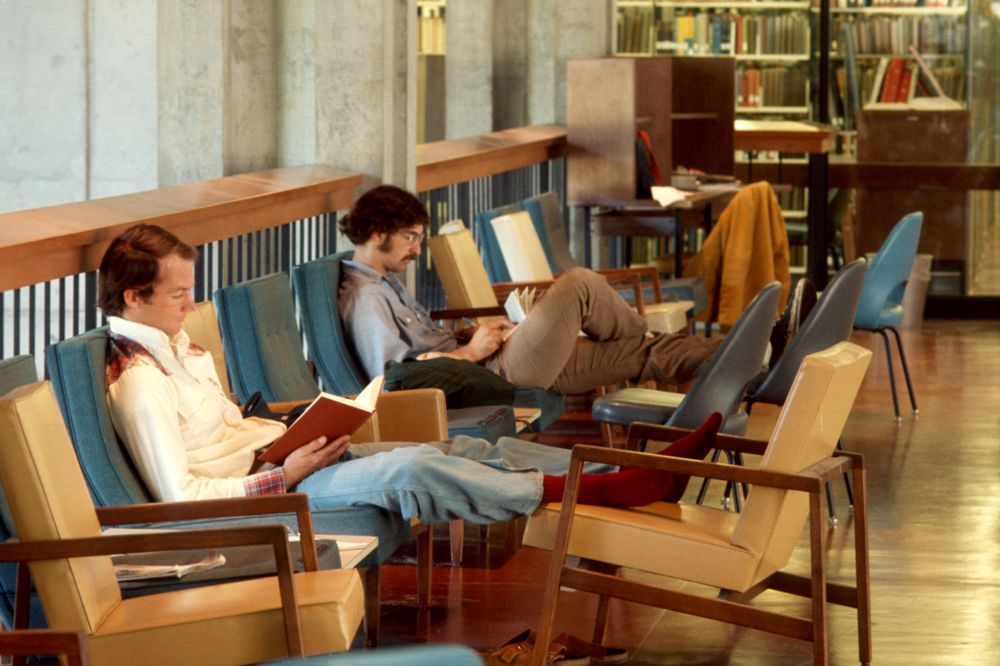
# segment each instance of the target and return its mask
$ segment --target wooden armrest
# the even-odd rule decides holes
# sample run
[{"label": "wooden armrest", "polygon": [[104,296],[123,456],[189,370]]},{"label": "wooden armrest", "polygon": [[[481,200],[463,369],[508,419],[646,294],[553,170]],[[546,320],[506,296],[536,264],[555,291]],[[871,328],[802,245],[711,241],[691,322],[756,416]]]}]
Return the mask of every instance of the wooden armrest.
[{"label": "wooden armrest", "polygon": [[380,438],[384,441],[441,441],[447,439],[447,418],[444,391],[434,388],[387,392],[380,395],[376,411]]},{"label": "wooden armrest", "polygon": [[[106,535],[80,538],[26,542],[6,542],[0,545],[0,561],[18,562],[18,606],[27,603],[25,593],[30,580],[23,578],[25,570],[24,562],[82,557],[109,556],[113,554],[206,549],[216,547],[233,547],[259,545],[269,545],[273,548],[289,653],[300,656],[303,651],[299,614],[293,580],[293,569],[287,530],[281,525],[239,527],[157,531],[140,534]],[[317,567],[315,548],[306,549],[303,536],[303,566],[308,571],[315,571]]]},{"label": "wooden armrest", "polygon": [[274,514],[295,513],[302,545],[304,567],[308,570],[316,570],[316,556],[313,523],[307,495],[303,493],[279,494],[179,502],[166,502],[104,507],[95,507],[99,523],[103,526],[144,523],[157,523],[215,518]]},{"label": "wooden armrest", "polygon": [[85,648],[85,632],[61,631],[46,629],[24,630],[9,630],[0,632],[0,654],[7,655],[30,655],[43,654],[64,655],[66,662],[69,666],[83,666],[89,662]]},{"label": "wooden armrest", "polygon": [[596,446],[578,445],[573,448],[567,488],[573,481],[574,474],[578,476],[582,471],[583,462],[597,462],[625,467],[640,467],[674,472],[692,476],[810,492],[822,492],[823,482],[852,467],[852,459],[844,457],[831,457],[797,473],[785,473],[726,464],[699,461],[658,454],[642,453]]},{"label": "wooden armrest", "polygon": [[[628,431],[628,448],[632,450],[638,449],[638,444],[645,440],[672,442],[691,432],[691,429],[637,422],[630,425]],[[719,433],[717,433],[714,448],[756,455],[763,455],[769,441]]]},{"label": "wooden armrest", "polygon": [[278,414],[286,413],[297,407],[311,403],[313,400],[299,400],[295,401],[283,401],[268,403],[267,404],[271,412]]},{"label": "wooden armrest", "polygon": [[430,311],[430,317],[434,320],[450,320],[468,318],[473,318],[487,316],[506,316],[506,310],[500,305],[490,307],[440,310]]}]

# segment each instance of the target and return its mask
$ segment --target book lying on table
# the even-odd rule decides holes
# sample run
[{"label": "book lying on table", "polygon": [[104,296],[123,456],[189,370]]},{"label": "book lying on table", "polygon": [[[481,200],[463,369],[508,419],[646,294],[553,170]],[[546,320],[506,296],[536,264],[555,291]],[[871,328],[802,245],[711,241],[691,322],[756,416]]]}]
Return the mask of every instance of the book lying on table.
[{"label": "book lying on table", "polygon": [[166,580],[184,577],[188,575],[221,567],[227,563],[224,555],[215,550],[209,550],[201,554],[188,552],[169,555],[165,557],[163,553],[155,553],[139,555],[114,556],[112,560],[118,582],[146,580]]},{"label": "book lying on table", "polygon": [[353,399],[321,392],[316,398],[284,433],[259,455],[260,460],[280,465],[289,454],[297,448],[323,435],[330,441],[340,436],[353,434],[368,420],[374,411],[384,382],[384,376],[378,376],[372,380],[364,390]]}]

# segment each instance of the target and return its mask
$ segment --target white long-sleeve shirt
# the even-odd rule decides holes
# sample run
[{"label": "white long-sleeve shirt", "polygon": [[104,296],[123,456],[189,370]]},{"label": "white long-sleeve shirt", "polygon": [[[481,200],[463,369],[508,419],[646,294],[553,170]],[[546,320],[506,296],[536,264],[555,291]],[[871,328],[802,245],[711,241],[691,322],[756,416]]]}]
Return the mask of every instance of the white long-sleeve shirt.
[{"label": "white long-sleeve shirt", "polygon": [[154,496],[161,501],[175,501],[230,497],[285,491],[281,469],[248,476],[256,451],[278,437],[286,429],[282,423],[255,418],[243,419],[240,411],[224,393],[210,353],[192,344],[184,331],[171,339],[161,330],[117,317],[109,317],[112,338],[107,367],[107,398],[115,428],[128,450],[140,474]]}]

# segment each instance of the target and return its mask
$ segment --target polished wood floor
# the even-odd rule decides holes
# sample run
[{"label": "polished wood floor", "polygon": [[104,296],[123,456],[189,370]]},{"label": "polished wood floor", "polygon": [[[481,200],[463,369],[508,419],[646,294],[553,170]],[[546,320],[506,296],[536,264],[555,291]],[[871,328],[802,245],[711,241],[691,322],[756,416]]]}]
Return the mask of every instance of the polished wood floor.
[{"label": "polished wood floor", "polygon": [[[897,426],[892,414],[884,352],[873,336],[857,334],[854,341],[875,349],[875,357],[844,434],[846,448],[865,454],[869,471],[874,651],[876,664],[1000,664],[1000,326],[1000,322],[934,321],[903,335],[921,409],[917,418],[907,413]],[[413,568],[405,563],[386,566],[383,575],[382,645],[452,641],[480,648],[495,647],[536,622],[549,553],[531,548],[504,549],[501,530],[494,530],[490,544],[468,540],[466,563],[462,568],[436,567],[431,609],[417,610]],[[608,643],[630,647],[633,664],[802,664],[811,662],[807,643],[656,609],[614,602]],[[829,527],[829,554],[833,580],[853,580],[852,519],[841,484],[836,489],[838,523]],[[579,592],[562,592],[558,629],[589,637],[595,606],[593,597]],[[832,663],[857,663],[856,638],[853,612],[833,606],[831,638]],[[807,610],[801,601],[770,591],[755,603],[771,608]],[[800,547],[789,568],[808,573],[807,551]],[[756,433],[770,427],[764,410],[754,409]],[[439,559],[446,559],[446,543],[441,542]]]}]

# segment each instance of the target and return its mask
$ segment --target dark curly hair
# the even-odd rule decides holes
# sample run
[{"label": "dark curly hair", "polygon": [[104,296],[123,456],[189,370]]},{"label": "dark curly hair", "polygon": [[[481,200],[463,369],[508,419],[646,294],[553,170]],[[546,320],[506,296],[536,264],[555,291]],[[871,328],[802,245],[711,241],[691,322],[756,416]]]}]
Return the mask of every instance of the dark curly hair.
[{"label": "dark curly hair", "polygon": [[408,191],[392,185],[380,185],[362,195],[350,211],[338,224],[341,231],[354,245],[362,245],[375,233],[390,234],[396,230],[415,225],[428,225],[429,218],[426,208],[420,200]]},{"label": "dark curly hair", "polygon": [[98,305],[106,315],[119,316],[125,308],[124,291],[135,288],[142,299],[149,298],[159,277],[160,260],[170,255],[175,254],[186,260],[194,260],[197,256],[197,251],[179,239],[175,235],[159,226],[147,224],[139,224],[126,230],[113,240],[103,256],[99,269],[98,280]]}]

